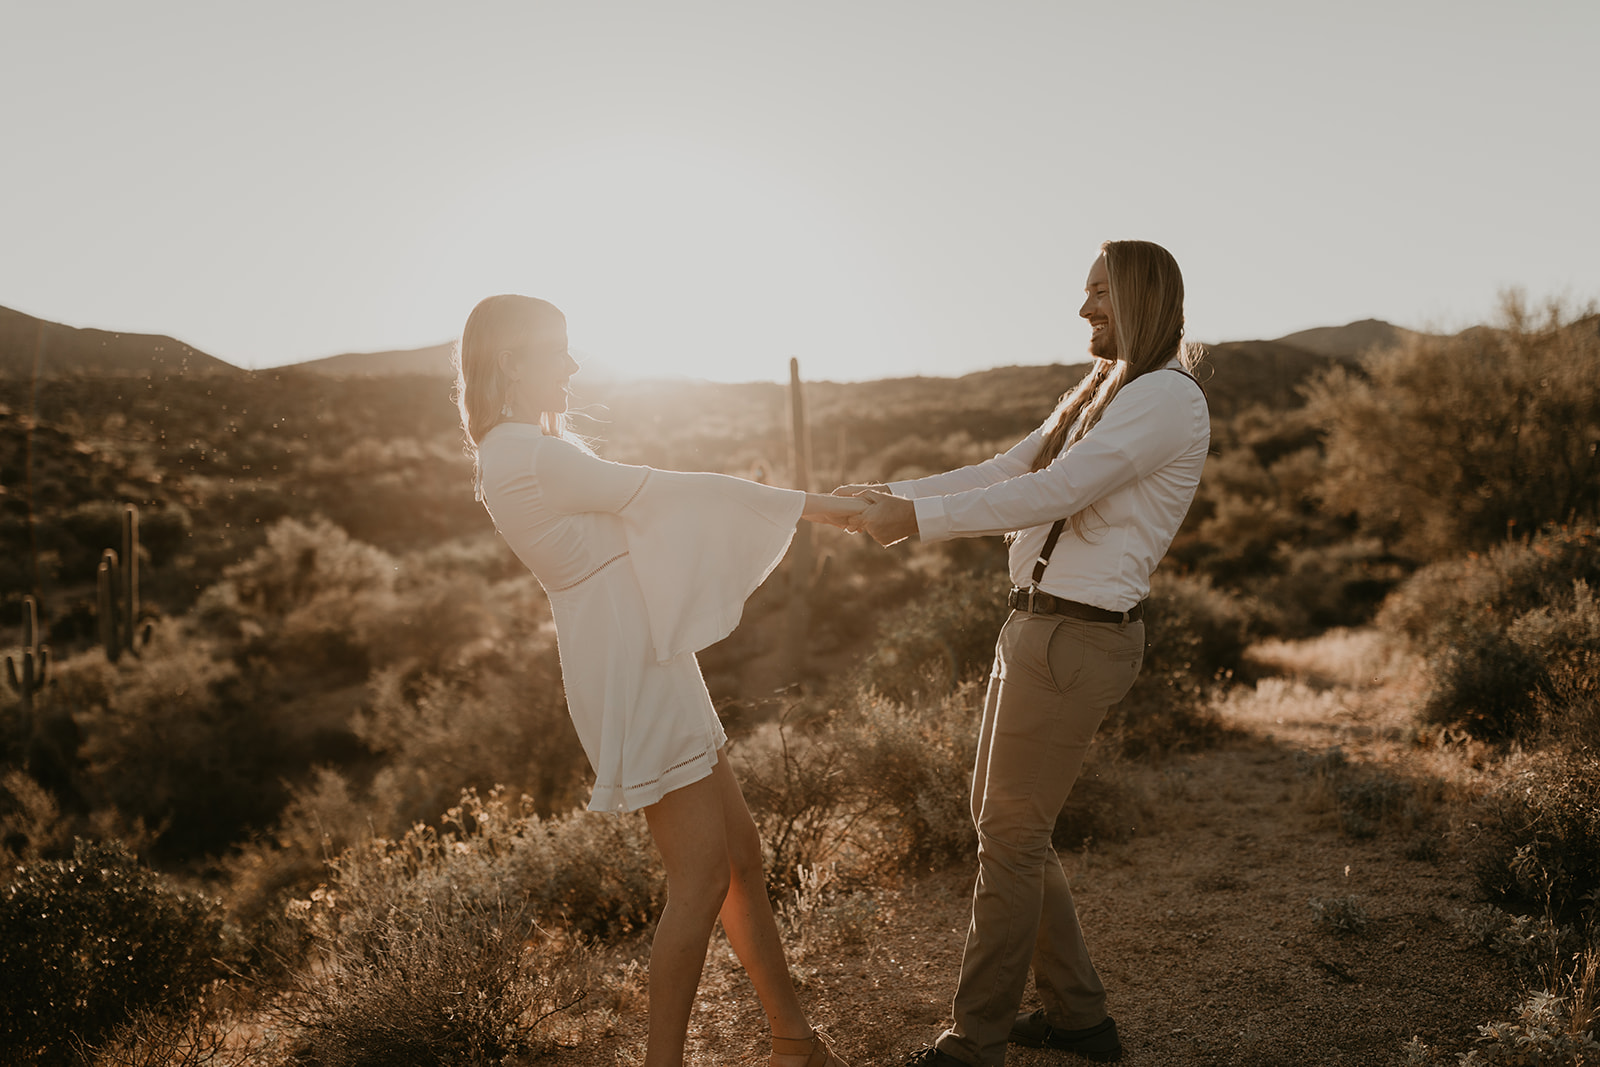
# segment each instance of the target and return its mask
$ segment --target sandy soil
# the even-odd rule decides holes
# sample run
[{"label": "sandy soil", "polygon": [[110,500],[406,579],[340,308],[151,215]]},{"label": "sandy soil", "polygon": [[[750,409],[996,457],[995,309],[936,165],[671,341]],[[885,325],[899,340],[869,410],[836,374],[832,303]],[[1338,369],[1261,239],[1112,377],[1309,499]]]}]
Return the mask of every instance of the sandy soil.
[{"label": "sandy soil", "polygon": [[[1270,679],[1233,697],[1222,710],[1238,736],[1217,750],[1170,759],[1157,768],[1122,767],[1143,794],[1144,823],[1132,839],[1065,857],[1083,924],[1109,993],[1130,1065],[1345,1065],[1367,1067],[1405,1062],[1404,1045],[1415,1035],[1442,1052],[1469,1049],[1479,1024],[1506,1015],[1516,997],[1514,978],[1498,960],[1467,945],[1456,922],[1459,911],[1476,903],[1465,863],[1437,838],[1449,821],[1442,810],[1421,830],[1390,824],[1368,839],[1352,839],[1318,795],[1314,758],[1337,743],[1353,761],[1408,778],[1426,780],[1443,758],[1416,743],[1407,725],[1408,681],[1403,672],[1353,688],[1302,674],[1301,680]],[[932,874],[877,897],[877,919],[866,941],[807,952],[796,963],[803,999],[842,1055],[855,1066],[896,1064],[935,1037],[947,1020],[966,925],[971,869]],[[767,1047],[760,1007],[725,943],[714,942],[693,1026],[690,1064],[765,1064]],[[565,1067],[634,1064],[643,1059],[643,994],[617,1001],[621,1011],[590,1013],[581,1042],[542,1061]],[[1353,897],[1367,913],[1365,929],[1341,936],[1319,921],[1308,900]],[[1006,1061],[1019,1067],[1086,1062],[1059,1052],[1014,1049]],[[1423,781],[1419,797],[1450,795]]]}]

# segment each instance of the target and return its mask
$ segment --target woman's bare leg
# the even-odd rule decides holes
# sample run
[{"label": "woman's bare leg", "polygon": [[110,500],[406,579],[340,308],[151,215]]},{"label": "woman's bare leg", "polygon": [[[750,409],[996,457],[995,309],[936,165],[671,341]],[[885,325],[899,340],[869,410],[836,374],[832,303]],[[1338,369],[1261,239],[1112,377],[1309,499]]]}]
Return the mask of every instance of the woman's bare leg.
[{"label": "woman's bare leg", "polygon": [[722,792],[713,775],[671,792],[644,810],[649,828],[663,860],[668,883],[667,900],[653,939],[649,977],[649,1010],[646,1067],[681,1067],[688,1023],[703,968],[710,935],[729,891],[730,861],[724,821]]},{"label": "woman's bare leg", "polygon": [[[720,796],[731,876],[728,891],[720,915],[725,934],[756,989],[774,1037],[797,1039],[807,1037],[812,1031],[796,994],[767,892],[759,836],[739,786],[726,758],[720,758],[711,775]],[[804,1057],[795,1057],[795,1063],[804,1063]]]}]

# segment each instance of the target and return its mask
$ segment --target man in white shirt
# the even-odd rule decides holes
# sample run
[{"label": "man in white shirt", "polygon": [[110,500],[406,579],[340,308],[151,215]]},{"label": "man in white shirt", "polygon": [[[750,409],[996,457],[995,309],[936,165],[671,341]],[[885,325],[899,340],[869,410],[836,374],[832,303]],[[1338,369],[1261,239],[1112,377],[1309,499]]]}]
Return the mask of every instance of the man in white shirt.
[{"label": "man in white shirt", "polygon": [[[874,503],[850,524],[888,545],[915,534],[927,542],[961,536],[1010,534],[1011,614],[1001,631],[985,702],[972,788],[972,810],[979,837],[979,871],[950,1029],[907,1062],[910,1067],[1002,1065],[1007,1043],[1063,1049],[1102,1063],[1121,1059],[1121,1044],[1079,926],[1067,881],[1050,836],[1105,712],[1128,692],[1141,667],[1144,647],[1143,603],[1152,576],[1193,500],[1209,445],[1209,415],[1203,392],[1188,372],[1201,353],[1183,341],[1183,283],[1173,256],[1148,241],[1105,242],[1088,275],[1081,315],[1091,325],[1090,351],[1097,363],[1038,429],[1002,456],[944,474],[882,486],[845,486],[836,492],[868,497]],[[1030,966],[1044,1006],[1034,1012],[1018,1013]]]}]

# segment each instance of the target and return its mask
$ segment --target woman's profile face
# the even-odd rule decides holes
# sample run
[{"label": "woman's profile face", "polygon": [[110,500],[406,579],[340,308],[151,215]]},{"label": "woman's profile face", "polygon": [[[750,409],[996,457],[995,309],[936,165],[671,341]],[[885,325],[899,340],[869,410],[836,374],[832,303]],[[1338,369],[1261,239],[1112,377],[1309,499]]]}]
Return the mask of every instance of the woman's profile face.
[{"label": "woman's profile face", "polygon": [[569,381],[579,368],[569,353],[565,328],[563,324],[540,333],[523,353],[502,355],[502,369],[508,381],[508,398],[516,418],[532,420],[542,413],[561,413],[567,410],[570,400]]}]

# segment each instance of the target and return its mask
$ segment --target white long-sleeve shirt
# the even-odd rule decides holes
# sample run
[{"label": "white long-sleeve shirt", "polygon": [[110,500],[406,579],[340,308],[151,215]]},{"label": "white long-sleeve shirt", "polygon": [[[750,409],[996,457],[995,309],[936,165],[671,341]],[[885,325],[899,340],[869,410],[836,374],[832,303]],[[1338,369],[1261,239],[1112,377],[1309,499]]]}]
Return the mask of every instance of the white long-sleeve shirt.
[{"label": "white long-sleeve shirt", "polygon": [[1209,415],[1203,391],[1172,362],[1123,386],[1093,429],[1039,472],[1029,470],[1044,441],[1043,425],[1006,452],[984,462],[934,476],[890,483],[892,493],[913,499],[920,537],[926,542],[1021,531],[1011,546],[1009,568],[1014,585],[1030,587],[1033,568],[1054,521],[1091,507],[1081,539],[1068,524],[1056,546],[1039,588],[1050,594],[1113,611],[1127,611],[1148,596],[1150,577],[1176,535],[1197,490],[1210,439]]}]

